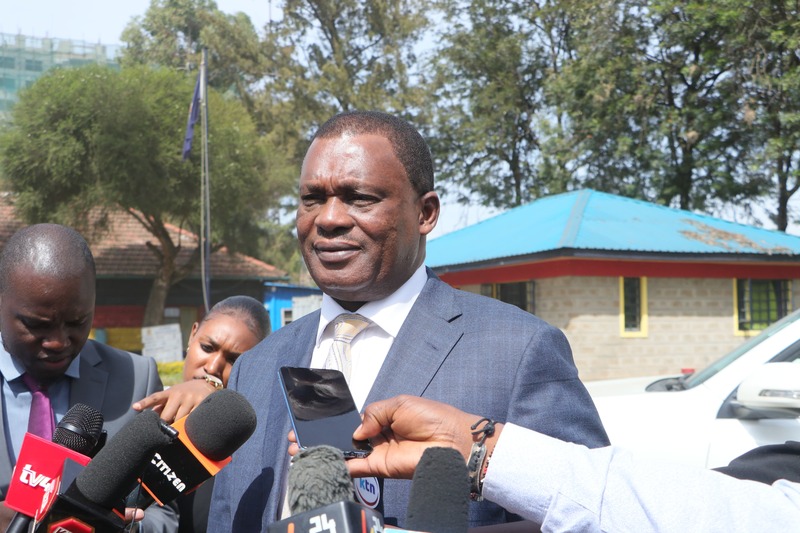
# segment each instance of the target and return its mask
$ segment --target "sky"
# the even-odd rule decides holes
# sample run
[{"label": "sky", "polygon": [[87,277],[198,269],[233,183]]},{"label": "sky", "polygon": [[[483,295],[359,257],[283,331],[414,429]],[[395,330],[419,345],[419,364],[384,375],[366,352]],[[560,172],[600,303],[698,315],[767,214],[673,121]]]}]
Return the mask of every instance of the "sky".
[{"label": "sky", "polygon": [[[142,16],[150,4],[150,0],[0,0],[0,33],[21,34],[34,37],[45,37],[80,40],[108,45],[117,45],[121,43],[120,34],[133,17]],[[480,221],[500,211],[476,206],[462,206],[452,203],[444,203],[438,226],[429,237],[433,238]],[[216,0],[217,6],[226,13],[244,12],[249,16],[255,28],[262,34],[265,23],[274,15],[279,16],[277,8],[268,0]]]}]

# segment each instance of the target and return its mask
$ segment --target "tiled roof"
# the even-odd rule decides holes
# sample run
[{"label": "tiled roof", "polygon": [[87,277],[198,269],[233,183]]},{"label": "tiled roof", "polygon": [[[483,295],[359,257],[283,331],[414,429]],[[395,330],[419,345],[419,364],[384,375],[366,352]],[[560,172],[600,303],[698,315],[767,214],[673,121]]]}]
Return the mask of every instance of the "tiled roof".
[{"label": "tiled roof", "polygon": [[795,261],[800,259],[800,237],[712,217],[601,192],[585,189],[543,198],[432,240],[428,243],[425,264],[432,268],[506,259],[567,250],[602,253],[606,252],[709,255],[747,254],[752,256],[781,257]]},{"label": "tiled roof", "polygon": [[[156,273],[157,259],[147,246],[148,242],[158,245],[156,239],[139,222],[122,210],[109,215],[107,230],[95,236],[85,235],[95,258],[98,278],[152,278]],[[241,279],[284,280],[288,277],[285,272],[269,264],[249,256],[237,253],[230,253],[225,247],[211,255],[211,263],[210,268],[212,277],[218,279]],[[13,195],[9,193],[0,193],[0,247],[17,230],[26,225],[16,218],[13,205]],[[183,243],[178,256],[179,265],[187,261],[197,244],[197,237],[192,233],[168,224],[167,228],[174,242]],[[201,278],[199,265],[189,278]]]}]

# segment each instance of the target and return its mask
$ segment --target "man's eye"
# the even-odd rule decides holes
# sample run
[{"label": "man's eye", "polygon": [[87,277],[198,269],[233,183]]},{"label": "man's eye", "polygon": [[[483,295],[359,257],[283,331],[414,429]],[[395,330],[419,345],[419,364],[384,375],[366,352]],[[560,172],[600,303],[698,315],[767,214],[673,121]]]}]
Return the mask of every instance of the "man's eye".
[{"label": "man's eye", "polygon": [[38,321],[24,319],[20,319],[21,322],[27,329],[32,330],[41,329],[47,326],[45,323]]},{"label": "man's eye", "polygon": [[315,194],[307,194],[301,196],[301,201],[303,205],[307,207],[319,204],[324,202],[325,200],[324,196]]},{"label": "man's eye", "polygon": [[212,353],[214,352],[214,348],[212,345],[206,344],[201,343],[200,345],[202,350],[207,353]]},{"label": "man's eye", "polygon": [[366,195],[351,195],[348,199],[348,203],[357,206],[366,206],[371,205],[378,202],[378,198],[372,196]]}]

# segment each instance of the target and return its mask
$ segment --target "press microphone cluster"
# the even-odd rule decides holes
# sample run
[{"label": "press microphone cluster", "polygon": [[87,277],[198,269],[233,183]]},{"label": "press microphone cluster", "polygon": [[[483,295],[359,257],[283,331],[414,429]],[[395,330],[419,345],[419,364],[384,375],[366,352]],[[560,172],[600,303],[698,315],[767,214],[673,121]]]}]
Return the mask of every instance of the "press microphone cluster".
[{"label": "press microphone cluster", "polygon": [[36,528],[35,532],[73,532],[94,531],[98,533],[116,533],[124,530],[124,499],[136,484],[142,468],[157,450],[169,444],[176,436],[160,419],[155,411],[143,411],[122,427],[84,468],[78,468],[68,462],[60,487],[55,493],[55,500]]},{"label": "press microphone cluster", "polygon": [[[216,472],[230,460],[228,456],[250,437],[256,426],[255,412],[247,400],[235,391],[224,389],[209,396],[188,415],[171,426],[164,423],[154,411],[144,411],[138,414],[116,434],[85,468],[79,469],[65,490],[60,490],[54,504],[37,528],[36,532],[77,532],[116,533],[124,529],[124,507],[139,506],[143,508],[155,501],[161,504],[171,500],[177,495],[189,492]],[[142,495],[134,501],[129,503],[129,497],[138,484],[141,488],[135,492]]]},{"label": "press microphone cluster", "polygon": [[[296,455],[290,468],[287,483],[287,495],[291,517],[269,525],[268,533],[310,533],[324,530],[339,533],[382,533],[384,526],[383,518],[378,512],[354,502],[353,486],[343,455],[338,449],[327,446],[308,447]],[[413,476],[404,530],[391,529],[399,533],[413,531],[431,533],[467,533],[470,485],[466,464],[459,452],[451,448],[433,447],[424,452]]]},{"label": "press microphone cluster", "polygon": [[34,518],[39,518],[45,509],[48,495],[53,490],[54,485],[61,476],[67,459],[83,465],[87,464],[103,440],[103,417],[100,412],[89,406],[79,403],[70,408],[54,430],[52,441],[48,441],[32,434],[26,432],[5,501],[6,506],[17,511],[6,530],[7,533],[19,533],[26,532]]}]

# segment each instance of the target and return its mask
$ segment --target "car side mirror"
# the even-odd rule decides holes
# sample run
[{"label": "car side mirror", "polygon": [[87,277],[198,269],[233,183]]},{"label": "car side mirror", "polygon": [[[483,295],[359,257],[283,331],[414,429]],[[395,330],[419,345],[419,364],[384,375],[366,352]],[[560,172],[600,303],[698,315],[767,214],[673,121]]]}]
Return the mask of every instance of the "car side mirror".
[{"label": "car side mirror", "polygon": [[767,418],[788,418],[800,416],[800,363],[786,362],[764,364],[739,385],[736,395],[738,403],[750,410],[761,412]]}]

